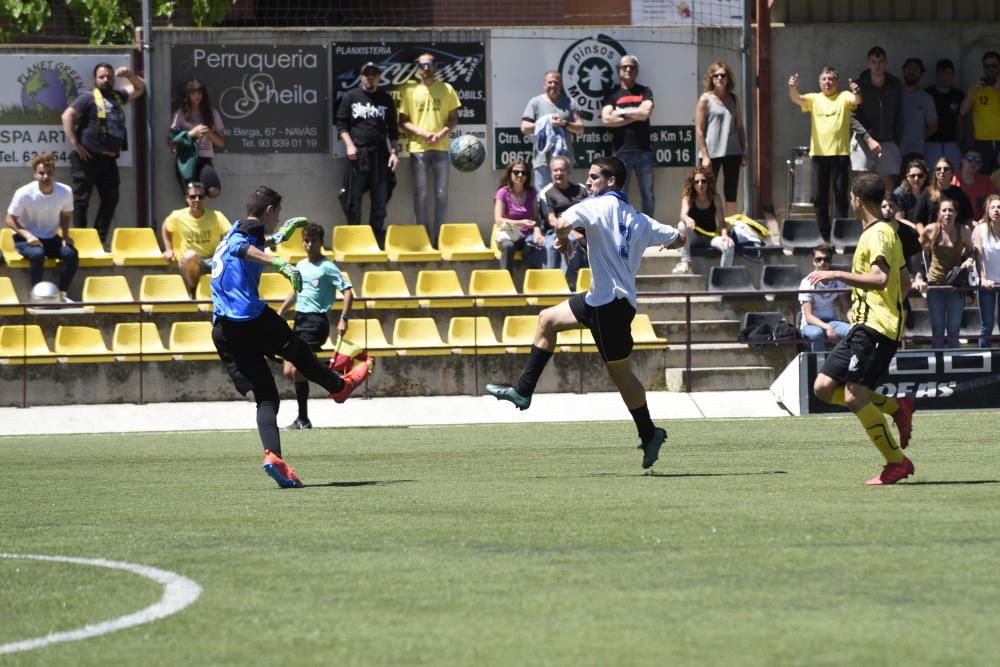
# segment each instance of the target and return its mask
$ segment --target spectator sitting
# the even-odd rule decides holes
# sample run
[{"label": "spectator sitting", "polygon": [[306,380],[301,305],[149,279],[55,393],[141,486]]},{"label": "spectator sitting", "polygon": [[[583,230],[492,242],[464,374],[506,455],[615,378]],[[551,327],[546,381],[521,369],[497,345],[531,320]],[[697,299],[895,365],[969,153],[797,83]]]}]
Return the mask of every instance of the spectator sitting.
[{"label": "spectator sitting", "polygon": [[[824,290],[847,290],[848,286],[840,280],[834,279],[811,284],[807,277],[800,282],[798,299],[801,305],[800,328],[803,338],[812,341],[812,352],[823,352],[826,348],[826,343],[834,344],[849,333],[851,327],[850,323],[838,318],[837,303],[844,314],[851,310],[847,291],[838,293]],[[822,244],[814,248],[812,260],[816,271],[827,271],[831,270],[834,248],[827,244]]]},{"label": "spectator sitting", "polygon": [[684,226],[687,231],[685,244],[681,251],[681,261],[674,267],[673,274],[688,274],[692,273],[691,262],[691,248],[712,246],[723,254],[719,265],[725,267],[731,266],[735,252],[735,243],[729,235],[723,216],[724,209],[722,198],[715,190],[715,181],[711,168],[696,167],[687,178],[683,190],[679,224]]},{"label": "spectator sitting", "polygon": [[563,212],[588,196],[587,188],[582,184],[570,181],[571,164],[567,156],[556,156],[551,159],[548,167],[551,178],[551,182],[539,191],[540,224],[541,228],[535,227],[535,236],[542,235],[546,256],[545,268],[562,268],[571,289],[575,286],[579,269],[588,266],[585,238],[582,233],[575,230],[571,231],[568,241],[571,245],[569,257],[553,248],[556,239],[555,226],[556,222]]},{"label": "spectator sitting", "polygon": [[992,194],[984,201],[985,217],[973,230],[974,244],[976,255],[977,270],[980,278],[978,297],[981,325],[979,343],[979,348],[989,348],[993,346],[990,338],[993,334],[997,310],[997,290],[1000,285],[1000,195]]},{"label": "spectator sitting", "polygon": [[952,184],[953,167],[947,158],[942,157],[937,160],[934,166],[933,178],[929,180],[927,187],[918,198],[912,214],[911,221],[920,225],[927,225],[934,222],[938,219],[938,208],[942,200],[949,199],[956,203],[957,211],[957,223],[962,224],[969,224],[973,219],[973,211],[971,203],[963,190],[958,186]]},{"label": "spectator sitting", "polygon": [[523,249],[525,264],[530,268],[542,268],[544,257],[543,239],[540,233],[536,236],[537,222],[537,193],[532,184],[532,170],[524,160],[517,160],[507,165],[494,198],[494,227],[493,232],[497,246],[501,250],[500,267],[512,272],[515,250]]},{"label": "spectator sitting", "polygon": [[973,220],[977,221],[982,219],[984,213],[983,204],[987,196],[993,193],[994,189],[990,177],[979,172],[984,160],[978,151],[973,148],[967,151],[963,156],[960,173],[954,175],[951,184],[961,188],[968,198],[972,206],[973,212]]},{"label": "spectator sitting", "polygon": [[194,296],[200,276],[211,271],[211,260],[216,247],[220,241],[230,230],[232,226],[230,222],[221,212],[204,207],[206,189],[203,184],[196,182],[188,183],[186,196],[188,207],[175,210],[168,215],[161,228],[161,236],[164,247],[163,257],[169,262],[176,262],[191,295]]},{"label": "spectator sitting", "polygon": [[224,144],[224,125],[220,114],[212,107],[209,94],[203,82],[198,79],[192,79],[185,84],[183,105],[174,113],[170,130],[171,149],[176,151],[175,172],[182,191],[186,195],[188,182],[196,181],[203,184],[209,197],[216,198],[221,194],[221,182],[213,164],[215,148],[222,148]]}]

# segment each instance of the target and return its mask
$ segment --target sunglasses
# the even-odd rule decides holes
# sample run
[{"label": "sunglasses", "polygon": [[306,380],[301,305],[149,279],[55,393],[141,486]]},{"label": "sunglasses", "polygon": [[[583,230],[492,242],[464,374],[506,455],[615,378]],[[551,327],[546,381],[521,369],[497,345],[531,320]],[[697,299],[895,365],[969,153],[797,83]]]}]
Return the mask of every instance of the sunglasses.
[{"label": "sunglasses", "polygon": [[717,73],[712,75],[713,80],[714,79],[719,78],[728,78],[728,75],[725,73]]},{"label": "sunglasses", "polygon": [[527,175],[527,171],[518,169],[514,169],[511,173],[516,176],[525,176]]},{"label": "sunglasses", "polygon": [[207,196],[203,194],[191,194],[187,195],[188,200],[189,199],[199,200],[203,199]]},{"label": "sunglasses", "polygon": [[990,69],[988,70],[996,69],[1000,68],[1000,64],[994,63],[988,63],[983,65],[984,69]]},{"label": "sunglasses", "polygon": [[965,157],[966,161],[976,163],[982,162],[982,157],[974,154],[966,154]]},{"label": "sunglasses", "polygon": [[639,66],[632,64],[628,64],[630,65],[620,65],[619,68],[621,70],[637,70]]},{"label": "sunglasses", "polygon": [[425,62],[418,62],[418,67],[422,69],[424,69],[433,68],[435,65],[435,61],[429,61]]},{"label": "sunglasses", "polygon": [[936,167],[935,170],[936,173],[945,173],[950,172],[953,170],[949,167]]},{"label": "sunglasses", "polygon": [[692,182],[696,185],[702,184],[706,184],[709,182],[705,179],[696,179]]},{"label": "sunglasses", "polygon": [[910,179],[925,178],[927,174],[921,173],[912,173],[907,175],[907,178]]},{"label": "sunglasses", "polygon": [[813,258],[813,262],[816,263],[821,263],[828,262],[832,261],[830,256],[816,256],[814,257]]}]

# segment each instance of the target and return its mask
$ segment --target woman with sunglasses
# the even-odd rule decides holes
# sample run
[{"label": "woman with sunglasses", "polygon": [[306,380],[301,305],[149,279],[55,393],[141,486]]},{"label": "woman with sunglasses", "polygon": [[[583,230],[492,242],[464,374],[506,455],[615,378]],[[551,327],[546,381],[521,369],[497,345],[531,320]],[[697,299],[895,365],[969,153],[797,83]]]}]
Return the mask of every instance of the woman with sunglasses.
[{"label": "woman with sunglasses", "polygon": [[941,157],[934,164],[933,176],[929,181],[926,189],[919,196],[912,215],[911,221],[921,226],[925,226],[938,220],[938,208],[942,199],[949,199],[956,203],[957,209],[956,223],[961,224],[969,224],[973,219],[973,209],[970,201],[960,187],[952,184],[953,168],[949,160],[945,157]]},{"label": "woman with sunglasses", "polygon": [[943,196],[939,203],[938,220],[926,226],[920,236],[921,245],[931,258],[925,274],[919,271],[913,281],[913,287],[925,294],[929,310],[933,340],[932,345],[935,349],[959,347],[959,332],[965,301],[964,294],[948,282],[949,272],[958,267],[973,269],[975,252],[970,226],[957,224],[956,219],[958,211],[955,201]]},{"label": "woman with sunglasses", "polygon": [[722,199],[715,190],[715,179],[711,168],[696,167],[686,180],[683,191],[679,225],[683,225],[687,231],[685,244],[681,250],[681,261],[674,267],[673,274],[692,274],[691,261],[691,248],[712,246],[723,254],[719,265],[725,267],[731,266],[735,252],[735,243],[729,235],[724,219]]},{"label": "woman with sunglasses", "polygon": [[541,268],[544,259],[543,238],[537,223],[537,193],[532,184],[532,168],[524,160],[516,160],[506,166],[500,181],[500,186],[495,195],[494,202],[494,223],[493,234],[500,253],[500,267],[509,271],[513,271],[515,251],[519,249],[523,250],[525,264],[530,268]]},{"label": "woman with sunglasses", "polygon": [[746,150],[747,144],[739,103],[734,93],[735,83],[731,68],[723,62],[714,62],[706,71],[703,81],[704,93],[698,98],[695,113],[696,139],[699,163],[702,168],[709,169],[717,176],[724,174],[725,216],[738,213],[737,198],[740,169],[747,164]]},{"label": "woman with sunglasses", "polygon": [[903,246],[904,257],[908,259],[921,251],[919,236],[924,225],[914,222],[916,203],[928,186],[928,168],[923,159],[913,159],[907,163],[903,181],[895,190],[892,195],[892,203],[894,207],[894,218],[897,223],[897,231]]},{"label": "woman with sunglasses", "polygon": [[203,184],[209,197],[216,198],[221,194],[221,182],[213,164],[215,149],[224,146],[224,126],[220,113],[212,107],[209,93],[201,79],[191,79],[185,84],[183,105],[174,113],[170,130],[170,148],[175,154],[175,172],[183,195],[187,193],[187,184],[194,181]]},{"label": "woman with sunglasses", "polygon": [[980,278],[978,299],[981,322],[979,345],[980,349],[994,347],[989,337],[993,335],[994,327],[997,320],[997,290],[1000,285],[1000,195],[993,194],[988,196],[983,206],[985,213],[984,217],[975,228],[973,232],[977,271]]}]

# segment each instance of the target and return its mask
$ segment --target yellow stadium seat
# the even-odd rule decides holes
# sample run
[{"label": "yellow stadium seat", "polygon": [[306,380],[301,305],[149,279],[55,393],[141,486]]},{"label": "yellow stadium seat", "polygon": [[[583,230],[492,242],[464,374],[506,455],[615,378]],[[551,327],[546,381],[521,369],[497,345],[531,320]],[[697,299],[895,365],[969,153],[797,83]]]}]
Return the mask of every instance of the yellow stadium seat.
[{"label": "yellow stadium seat", "polygon": [[20,300],[16,293],[11,278],[7,276],[0,276],[0,315],[20,315],[24,313],[24,308],[20,305]]},{"label": "yellow stadium seat", "polygon": [[[565,300],[571,294],[563,272],[559,269],[527,269],[525,273],[522,292],[528,296],[527,301],[528,305],[540,305],[544,306],[555,305]],[[558,294],[563,296],[529,296],[541,294],[554,294]]]},{"label": "yellow stadium seat", "polygon": [[527,305],[527,300],[523,297],[519,296],[510,273],[506,270],[500,269],[490,270],[472,270],[470,280],[469,295],[477,297],[503,295],[509,298],[476,298],[476,306],[498,307],[521,306]]},{"label": "yellow stadium seat", "polygon": [[370,308],[381,309],[410,309],[419,307],[417,300],[401,300],[397,297],[410,297],[411,294],[402,271],[368,271],[364,274],[361,292],[365,305]]},{"label": "yellow stadium seat", "polygon": [[405,225],[393,224],[388,226],[386,236],[386,253],[390,261],[405,262],[417,262],[440,261],[442,257],[441,252],[433,248],[425,228],[419,225]]},{"label": "yellow stadium seat", "polygon": [[539,315],[526,315],[524,316],[509,316],[505,317],[501,335],[501,343],[506,346],[506,351],[512,353],[528,353],[535,339]]},{"label": "yellow stadium seat", "polygon": [[395,355],[393,348],[386,339],[380,322],[376,319],[350,319],[345,337],[355,343],[364,347],[371,356],[386,356]]},{"label": "yellow stadium seat", "polygon": [[69,363],[89,363],[114,361],[111,351],[107,348],[100,330],[94,327],[60,325],[57,329],[55,339],[55,352],[60,362]]},{"label": "yellow stadium seat", "polygon": [[169,352],[178,360],[218,360],[218,355],[211,337],[212,323],[208,321],[197,321],[195,322],[174,322],[171,327],[169,342]]},{"label": "yellow stadium seat", "polygon": [[113,233],[111,247],[114,265],[125,266],[157,266],[166,267],[168,263],[163,256],[154,232],[151,228],[116,228]]},{"label": "yellow stadium seat", "polygon": [[450,354],[451,350],[442,340],[433,318],[398,318],[395,323],[393,334],[393,345],[399,355],[412,356],[424,356]]},{"label": "yellow stadium seat", "polygon": [[211,301],[211,276],[207,274],[200,276],[198,284],[195,293],[195,299],[198,301],[208,301],[208,303],[203,303],[197,304],[198,309],[203,312],[212,312],[214,307]]},{"label": "yellow stadium seat", "polygon": [[71,228],[68,233],[78,254],[80,267],[104,267],[113,265],[113,256],[106,252],[100,240],[97,230],[92,228]]},{"label": "yellow stadium seat", "polygon": [[[278,273],[274,272],[263,272],[259,284],[259,295],[261,299],[267,302],[273,309],[277,310],[280,305],[289,295],[293,290],[290,283],[285,277]],[[289,310],[294,310],[294,302]]]},{"label": "yellow stadium seat", "polygon": [[466,261],[491,260],[495,258],[492,250],[484,244],[478,225],[474,223],[447,223],[442,225],[439,234],[439,246],[442,258],[449,261]]},{"label": "yellow stadium seat", "polygon": [[580,328],[562,331],[557,334],[557,348],[565,352],[596,352],[597,348],[592,333],[589,329]]},{"label": "yellow stadium seat", "polygon": [[115,327],[112,340],[112,351],[118,360],[127,362],[140,361],[170,361],[174,358],[164,347],[155,323],[149,322],[140,323],[118,323]]},{"label": "yellow stadium seat", "polygon": [[643,313],[641,314],[636,314],[631,325],[631,333],[634,343],[634,349],[668,349],[668,343],[667,339],[659,337],[656,334],[648,314]]},{"label": "yellow stadium seat", "polygon": [[444,298],[465,296],[456,271],[450,270],[423,270],[419,271],[416,284],[416,296],[423,297],[419,301],[420,307],[444,307],[451,308],[472,307],[474,299],[468,298]]},{"label": "yellow stadium seat", "polygon": [[0,327],[0,363],[11,365],[22,365],[26,363],[30,365],[55,363],[57,359],[48,346],[39,325],[9,325]]},{"label": "yellow stadium seat", "polygon": [[576,286],[575,285],[576,292],[585,292],[589,290],[591,283],[591,271],[590,267],[580,268],[577,275]]},{"label": "yellow stadium seat", "polygon": [[369,225],[338,225],[333,228],[332,246],[335,260],[339,262],[384,262],[388,260],[386,252],[379,248],[374,233]]},{"label": "yellow stadium seat", "polygon": [[454,352],[461,354],[505,354],[505,349],[497,339],[488,317],[483,316],[473,317],[466,317],[453,317],[450,322],[447,339],[448,344],[452,347]]},{"label": "yellow stadium seat", "polygon": [[140,312],[139,305],[135,303],[127,281],[124,276],[87,276],[84,282],[81,299],[85,302],[116,302],[129,305],[103,305],[87,306],[87,309],[93,312],[103,312],[136,313]]},{"label": "yellow stadium seat", "polygon": [[[9,227],[5,225],[0,228],[0,252],[3,256],[6,263],[12,268],[29,268],[29,261],[16,251],[13,238],[13,230]],[[46,258],[44,267],[51,268],[57,266],[57,260]]]},{"label": "yellow stadium seat", "polygon": [[297,229],[293,231],[292,235],[281,244],[277,244],[272,252],[277,256],[282,258],[291,263],[296,264],[308,256],[303,246],[301,229]]},{"label": "yellow stadium seat", "polygon": [[[173,313],[184,312],[198,312],[198,306],[191,301],[184,279],[178,274],[143,275],[140,287],[139,301],[143,302],[141,307],[144,312]],[[186,303],[148,303],[151,302],[182,301]]]}]

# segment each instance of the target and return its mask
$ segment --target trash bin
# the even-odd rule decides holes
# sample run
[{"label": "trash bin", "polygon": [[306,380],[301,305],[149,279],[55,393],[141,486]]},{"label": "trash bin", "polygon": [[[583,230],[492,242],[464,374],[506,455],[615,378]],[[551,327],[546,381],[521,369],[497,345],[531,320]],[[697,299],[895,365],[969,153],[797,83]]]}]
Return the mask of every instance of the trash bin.
[{"label": "trash bin", "polygon": [[787,190],[789,211],[792,207],[799,206],[812,207],[814,198],[813,191],[812,165],[808,147],[795,147],[790,150],[790,155],[787,161],[788,169],[788,179]]}]

